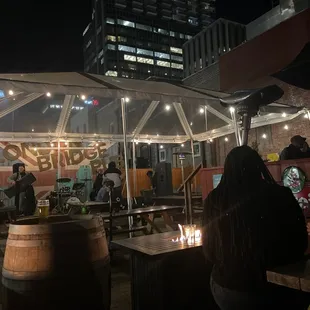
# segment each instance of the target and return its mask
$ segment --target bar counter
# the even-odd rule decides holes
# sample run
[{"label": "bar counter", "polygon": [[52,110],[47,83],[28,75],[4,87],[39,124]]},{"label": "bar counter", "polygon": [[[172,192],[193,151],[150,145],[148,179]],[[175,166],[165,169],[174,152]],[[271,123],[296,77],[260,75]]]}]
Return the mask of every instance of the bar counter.
[{"label": "bar counter", "polygon": [[[209,282],[212,266],[207,264],[204,258],[200,241],[191,246],[180,242],[172,242],[172,240],[180,236],[179,232],[164,233],[113,241],[114,245],[130,253],[131,255],[131,263],[132,309],[139,310],[143,310],[147,309],[151,310],[190,309],[199,309],[218,310],[210,291]],[[267,278],[268,282],[288,288],[310,293],[310,260],[304,260],[291,265],[279,267],[272,270],[267,271]]]}]

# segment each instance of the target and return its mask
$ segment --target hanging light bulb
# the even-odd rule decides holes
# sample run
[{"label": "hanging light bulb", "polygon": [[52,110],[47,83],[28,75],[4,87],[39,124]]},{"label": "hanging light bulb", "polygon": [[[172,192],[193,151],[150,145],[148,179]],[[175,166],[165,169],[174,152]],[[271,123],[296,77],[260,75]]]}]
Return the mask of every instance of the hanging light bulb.
[{"label": "hanging light bulb", "polygon": [[228,137],[226,137],[224,138],[225,142],[228,142],[229,141]]},{"label": "hanging light bulb", "polygon": [[163,145],[160,145],[160,149],[163,149]]},{"label": "hanging light bulb", "polygon": [[286,112],[282,113],[282,117],[286,117],[288,115],[285,113]]},{"label": "hanging light bulb", "polygon": [[231,113],[235,112],[235,108],[234,107],[230,107],[229,110]]},{"label": "hanging light bulb", "polygon": [[199,110],[199,113],[202,114],[204,113],[205,109],[201,107]]},{"label": "hanging light bulb", "polygon": [[262,136],[263,139],[266,139],[267,137],[268,136],[264,133]]},{"label": "hanging light bulb", "polygon": [[82,95],[80,96],[81,100],[86,100],[86,96],[84,95]]},{"label": "hanging light bulb", "polygon": [[289,128],[288,125],[285,125],[284,128],[286,130],[290,129]]},{"label": "hanging light bulb", "polygon": [[54,143],[50,143],[50,146],[53,147],[54,147]]},{"label": "hanging light bulb", "polygon": [[47,92],[46,95],[47,97],[51,97],[51,93],[49,92]]},{"label": "hanging light bulb", "polygon": [[14,95],[14,94],[13,90],[9,90],[8,93],[10,96]]},{"label": "hanging light bulb", "polygon": [[171,107],[168,103],[166,106],[165,104],[165,109],[166,111],[170,111],[171,109]]}]

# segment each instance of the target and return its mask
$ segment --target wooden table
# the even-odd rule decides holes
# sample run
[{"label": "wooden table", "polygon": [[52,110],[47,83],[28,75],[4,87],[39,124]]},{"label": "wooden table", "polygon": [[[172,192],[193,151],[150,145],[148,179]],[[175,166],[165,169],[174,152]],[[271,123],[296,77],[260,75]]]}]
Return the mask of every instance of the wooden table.
[{"label": "wooden table", "polygon": [[164,233],[121,240],[113,241],[112,244],[130,253],[131,255],[132,310],[167,310],[176,309],[181,310],[198,309],[219,310],[214,301],[209,286],[210,275],[212,266],[207,265],[203,254],[200,242],[193,245],[173,242],[171,240],[180,236],[179,232]]},{"label": "wooden table", "polygon": [[[158,196],[152,197],[153,200],[156,205],[163,205],[161,204],[168,205],[175,205],[173,204],[181,205],[185,206],[185,197],[180,195],[171,195],[167,196]],[[193,194],[192,199],[193,204],[203,203],[202,202],[202,196],[200,195],[194,195]]]},{"label": "wooden table", "polygon": [[[154,216],[156,213],[162,216],[166,225],[170,227],[174,230],[178,228],[170,217],[170,213],[177,210],[182,211],[184,208],[184,206],[163,206],[156,206],[143,208],[139,208],[130,210],[125,210],[113,213],[112,215],[112,219],[123,218],[134,216],[140,216],[150,225],[151,229],[153,229],[160,233],[162,232],[160,228],[155,224],[154,220]],[[100,213],[104,220],[110,220],[110,213]]]},{"label": "wooden table", "polygon": [[290,265],[278,267],[272,270],[267,271],[267,278],[268,282],[283,286],[294,289],[303,291],[304,292],[310,292],[310,260],[306,259]]}]

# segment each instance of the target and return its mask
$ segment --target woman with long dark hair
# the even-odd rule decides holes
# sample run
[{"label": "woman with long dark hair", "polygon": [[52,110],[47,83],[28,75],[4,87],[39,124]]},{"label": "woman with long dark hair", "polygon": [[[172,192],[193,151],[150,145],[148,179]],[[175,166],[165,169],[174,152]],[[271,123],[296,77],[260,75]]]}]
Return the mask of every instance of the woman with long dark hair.
[{"label": "woman with long dark hair", "polygon": [[266,270],[273,267],[290,263],[302,258],[307,247],[307,231],[304,217],[301,209],[290,189],[277,185],[264,163],[256,151],[247,146],[242,146],[233,149],[227,156],[224,167],[224,172],[218,187],[213,190],[206,199],[204,209],[204,222],[203,245],[206,258],[213,264],[213,268],[210,282],[213,295],[221,310],[240,309],[284,309],[279,307],[281,302],[287,307],[290,302],[293,310],[303,309],[304,305],[301,300],[297,301],[287,294],[278,299],[275,292],[271,297],[266,278]]}]

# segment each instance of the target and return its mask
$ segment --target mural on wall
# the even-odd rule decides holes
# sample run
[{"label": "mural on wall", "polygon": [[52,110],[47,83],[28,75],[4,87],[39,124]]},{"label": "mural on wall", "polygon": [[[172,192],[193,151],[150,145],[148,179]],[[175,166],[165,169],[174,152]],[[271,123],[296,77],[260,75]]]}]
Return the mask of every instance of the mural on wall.
[{"label": "mural on wall", "polygon": [[[13,162],[22,162],[27,166],[27,170],[43,172],[58,169],[58,152],[57,147],[51,147],[49,143],[36,144],[35,146],[31,143],[16,143],[0,142],[0,147],[2,150],[2,161],[6,162],[7,166],[11,166]],[[71,143],[67,146],[62,142],[60,152],[60,158],[59,163],[62,168],[70,170],[75,170],[82,165],[90,165],[93,172],[98,168],[105,167],[106,150],[113,144],[109,143],[96,143],[87,147],[83,146],[82,143]]]}]

